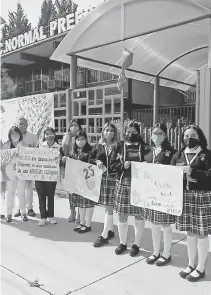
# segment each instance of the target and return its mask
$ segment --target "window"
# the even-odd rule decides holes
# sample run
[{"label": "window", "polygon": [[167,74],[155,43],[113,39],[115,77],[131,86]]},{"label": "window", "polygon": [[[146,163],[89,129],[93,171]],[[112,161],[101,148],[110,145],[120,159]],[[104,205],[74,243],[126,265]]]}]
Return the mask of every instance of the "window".
[{"label": "window", "polygon": [[103,104],[103,89],[97,89],[96,94],[96,103],[97,105],[102,104]]},{"label": "window", "polygon": [[60,93],[60,107],[66,107],[66,93]]},{"label": "window", "polygon": [[88,95],[88,104],[90,105],[94,105],[94,90],[89,90]]},{"label": "window", "polygon": [[54,94],[54,108],[58,108],[59,107],[58,94]]},{"label": "window", "polygon": [[93,108],[89,109],[89,114],[87,115],[102,115],[102,108]]},{"label": "window", "polygon": [[66,116],[66,110],[55,110],[54,112],[54,116],[57,117],[61,117]]}]

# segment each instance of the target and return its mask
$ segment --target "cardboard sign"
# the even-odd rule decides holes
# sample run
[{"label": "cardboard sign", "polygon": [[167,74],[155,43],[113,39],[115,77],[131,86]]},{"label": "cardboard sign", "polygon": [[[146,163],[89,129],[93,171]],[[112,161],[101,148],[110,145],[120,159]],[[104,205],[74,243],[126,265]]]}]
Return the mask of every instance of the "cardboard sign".
[{"label": "cardboard sign", "polygon": [[132,162],[131,171],[132,175],[131,188],[131,204],[137,206],[145,208],[153,209],[158,211],[170,214],[179,216],[182,214],[183,200],[183,171],[181,167],[163,165],[159,164],[150,164],[144,163]]},{"label": "cardboard sign", "polygon": [[3,182],[10,180],[15,180],[16,178],[16,162],[18,153],[18,149],[17,149],[13,148],[15,149],[1,150],[1,177],[0,181]]},{"label": "cardboard sign", "polygon": [[56,182],[59,178],[59,150],[54,148],[49,149],[47,148],[38,148],[40,149],[32,148],[20,148],[17,160],[16,167],[16,174],[19,179],[26,180],[49,181]]}]

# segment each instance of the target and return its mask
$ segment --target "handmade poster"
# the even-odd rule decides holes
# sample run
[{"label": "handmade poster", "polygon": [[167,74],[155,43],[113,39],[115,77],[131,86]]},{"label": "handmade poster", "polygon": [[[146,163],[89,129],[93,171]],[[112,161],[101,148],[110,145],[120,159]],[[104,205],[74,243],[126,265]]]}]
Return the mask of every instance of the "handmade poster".
[{"label": "handmade poster", "polygon": [[35,148],[30,148],[24,147],[19,149],[19,153],[17,158],[16,169],[16,174],[19,179],[26,180],[50,181],[57,181],[59,178],[59,149]]},{"label": "handmade poster", "polygon": [[82,196],[93,201],[98,202],[100,194],[100,190],[102,175],[105,170],[103,169],[99,169],[97,166],[82,162],[77,160],[71,159],[67,159],[66,164],[65,172],[64,185],[65,190],[69,191],[69,193],[74,193]]},{"label": "handmade poster", "polygon": [[42,137],[44,129],[48,126],[54,127],[54,102],[52,93],[44,94],[33,95],[6,100],[1,100],[0,104],[1,130],[1,138],[3,142],[8,141],[8,131],[12,126],[17,125],[18,118],[23,117],[27,119],[28,123],[28,131],[29,131],[37,135],[39,139]]},{"label": "handmade poster", "polygon": [[182,214],[183,200],[183,172],[182,167],[174,166],[170,166],[158,164],[152,164],[144,163],[132,162],[131,167],[132,178],[131,185],[131,204],[137,206],[145,208],[153,209],[158,211],[170,214],[179,216]]},{"label": "handmade poster", "polygon": [[4,182],[10,180],[14,180],[16,177],[16,162],[18,153],[18,149],[9,149],[7,150],[1,150],[1,177],[0,182]]}]

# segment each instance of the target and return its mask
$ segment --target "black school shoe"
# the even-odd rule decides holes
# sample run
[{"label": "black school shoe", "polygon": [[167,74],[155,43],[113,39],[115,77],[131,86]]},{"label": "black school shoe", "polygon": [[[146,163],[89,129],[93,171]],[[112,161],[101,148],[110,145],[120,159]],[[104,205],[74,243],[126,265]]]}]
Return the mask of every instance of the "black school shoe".
[{"label": "black school shoe", "polygon": [[109,240],[115,237],[114,231],[109,230],[108,233],[107,241],[108,240]]},{"label": "black school shoe", "polygon": [[5,215],[3,214],[1,214],[1,219],[4,219],[5,217]]},{"label": "black school shoe", "polygon": [[159,257],[163,259],[163,261],[160,261],[159,258],[156,262],[156,265],[159,266],[163,266],[171,262],[171,257],[170,255],[168,259],[162,256]]},{"label": "black school shoe", "polygon": [[8,216],[6,218],[6,222],[8,223],[12,222],[12,217]]},{"label": "black school shoe", "polygon": [[190,273],[192,272],[196,269],[190,266],[188,266],[190,270],[191,271],[187,273],[187,272],[182,271],[179,273],[180,277],[182,277],[184,280],[188,275],[192,274]]},{"label": "black school shoe", "polygon": [[93,245],[95,247],[100,247],[106,244],[108,244],[108,238],[106,238],[106,239],[101,236],[99,236],[95,241]]},{"label": "black school shoe", "polygon": [[[152,255],[151,255],[146,259],[146,263],[149,264],[154,264],[160,257],[160,253],[158,256]],[[152,257],[154,258],[149,258]]]},{"label": "black school shoe", "polygon": [[22,214],[21,216],[23,221],[28,221],[28,219],[26,215],[27,214]]},{"label": "black school shoe", "polygon": [[75,228],[74,227],[73,231],[77,232],[83,227],[84,227],[86,226],[81,224],[79,225]]},{"label": "black school shoe", "polygon": [[120,255],[121,254],[127,250],[127,245],[119,244],[119,246],[115,249],[115,253],[116,255]]},{"label": "black school shoe", "polygon": [[17,210],[14,215],[14,217],[18,217],[21,216],[20,210]]},{"label": "black school shoe", "polygon": [[130,252],[130,256],[133,257],[134,257],[138,254],[139,250],[140,246],[139,248],[135,243],[131,248]]},{"label": "black school shoe", "polygon": [[35,217],[36,215],[36,214],[33,209],[29,209],[28,211],[28,215],[31,217]]},{"label": "black school shoe", "polygon": [[205,277],[205,271],[201,273],[200,271],[196,269],[196,271],[199,275],[200,276],[195,277],[190,274],[186,277],[187,280],[191,282],[196,282]]},{"label": "black school shoe", "polygon": [[90,232],[91,231],[91,227],[92,226],[88,227],[84,225],[84,226],[79,229],[78,232],[78,233],[82,234],[83,233]]}]

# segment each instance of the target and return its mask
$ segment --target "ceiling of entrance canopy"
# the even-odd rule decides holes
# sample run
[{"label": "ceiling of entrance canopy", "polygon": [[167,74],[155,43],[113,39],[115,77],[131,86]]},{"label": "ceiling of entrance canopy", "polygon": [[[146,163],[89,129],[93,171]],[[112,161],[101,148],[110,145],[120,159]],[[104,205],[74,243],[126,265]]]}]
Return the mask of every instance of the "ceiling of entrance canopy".
[{"label": "ceiling of entrance canopy", "polygon": [[[208,63],[208,51],[210,30],[211,0],[111,0],[96,8],[80,21],[66,36],[54,52],[51,58],[52,59],[64,62],[70,62],[70,55],[74,54],[83,58],[79,60],[79,65],[112,73],[119,74],[120,70],[110,65],[121,65],[121,56],[123,48],[125,47],[134,53],[133,63],[130,69],[142,72],[140,73],[128,71],[126,73],[127,77],[147,82],[151,82],[154,76],[158,75],[170,79],[184,82],[190,84],[194,84],[195,80],[195,76],[194,72],[204,66]],[[165,86],[186,90],[189,86],[173,82],[169,80],[161,79],[161,84]]]}]

